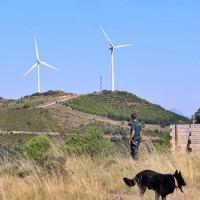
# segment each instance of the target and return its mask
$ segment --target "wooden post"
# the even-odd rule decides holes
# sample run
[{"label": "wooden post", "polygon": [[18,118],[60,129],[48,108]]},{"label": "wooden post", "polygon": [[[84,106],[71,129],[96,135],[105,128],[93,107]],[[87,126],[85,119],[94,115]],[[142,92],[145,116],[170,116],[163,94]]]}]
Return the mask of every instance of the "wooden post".
[{"label": "wooden post", "polygon": [[179,126],[175,125],[175,149],[177,147],[178,143],[178,127]]},{"label": "wooden post", "polygon": [[170,134],[171,138],[170,142],[171,146],[171,151],[175,151],[175,125],[170,125]]}]

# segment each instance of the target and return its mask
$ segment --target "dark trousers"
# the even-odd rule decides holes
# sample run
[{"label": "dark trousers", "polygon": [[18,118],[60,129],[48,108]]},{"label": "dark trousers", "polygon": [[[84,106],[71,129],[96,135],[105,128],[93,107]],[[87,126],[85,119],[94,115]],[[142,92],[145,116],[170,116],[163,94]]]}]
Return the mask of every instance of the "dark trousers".
[{"label": "dark trousers", "polygon": [[134,160],[138,160],[138,152],[139,142],[138,144],[132,141],[131,142],[131,147],[130,145],[131,151],[131,155]]}]

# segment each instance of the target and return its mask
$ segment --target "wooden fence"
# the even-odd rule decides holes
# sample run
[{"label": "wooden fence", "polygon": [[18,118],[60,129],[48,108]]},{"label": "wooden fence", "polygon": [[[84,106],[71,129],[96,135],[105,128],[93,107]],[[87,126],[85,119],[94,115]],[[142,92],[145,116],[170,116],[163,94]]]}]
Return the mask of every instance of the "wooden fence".
[{"label": "wooden fence", "polygon": [[200,124],[182,124],[180,125],[170,125],[170,130],[171,142],[171,146],[172,144],[171,150],[174,151],[178,150],[192,152],[199,151],[200,153]]}]

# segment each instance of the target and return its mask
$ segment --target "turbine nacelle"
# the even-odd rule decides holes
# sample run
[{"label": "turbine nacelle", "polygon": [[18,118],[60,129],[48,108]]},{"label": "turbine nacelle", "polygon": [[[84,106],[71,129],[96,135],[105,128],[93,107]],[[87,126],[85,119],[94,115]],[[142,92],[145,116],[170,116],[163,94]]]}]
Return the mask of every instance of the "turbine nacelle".
[{"label": "turbine nacelle", "polygon": [[113,51],[114,49],[114,47],[110,47],[109,50]]}]

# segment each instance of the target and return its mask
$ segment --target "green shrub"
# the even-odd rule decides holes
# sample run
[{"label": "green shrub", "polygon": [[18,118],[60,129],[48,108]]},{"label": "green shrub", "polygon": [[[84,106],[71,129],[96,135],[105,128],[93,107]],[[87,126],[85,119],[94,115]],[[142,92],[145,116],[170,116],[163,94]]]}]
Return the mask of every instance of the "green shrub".
[{"label": "green shrub", "polygon": [[68,137],[65,141],[68,150],[78,155],[86,154],[92,157],[93,158],[98,157],[102,157],[106,156],[111,155],[113,154],[115,150],[113,145],[108,138],[105,137],[101,128],[102,127],[94,126],[85,131],[84,136],[74,136]]},{"label": "green shrub", "polygon": [[110,139],[111,141],[116,143],[120,141],[121,141],[121,139],[117,137],[111,137]]},{"label": "green shrub", "polygon": [[69,136],[65,141],[65,142],[67,146],[68,151],[76,154],[79,155],[83,154],[85,151],[86,143],[84,137],[80,136]]},{"label": "green shrub", "polygon": [[44,155],[45,152],[49,149],[51,145],[50,146],[50,141],[47,137],[43,135],[38,135],[40,136],[36,136],[25,143],[25,145],[27,156],[35,160],[37,160],[40,156]]},{"label": "green shrub", "polygon": [[23,109],[26,109],[31,107],[27,104],[26,103],[23,107]]},{"label": "green shrub", "polygon": [[87,130],[86,131],[84,137],[86,141],[86,150],[88,154],[92,157],[104,156],[108,156],[114,153],[114,147],[110,140],[104,136],[103,132],[102,131],[101,127],[93,126],[95,127],[92,127]]},{"label": "green shrub", "polygon": [[171,139],[171,137],[169,133],[165,133],[164,135],[163,133],[161,140],[159,140],[159,142],[155,144],[155,147],[157,151],[170,151],[171,147],[170,141]]}]

